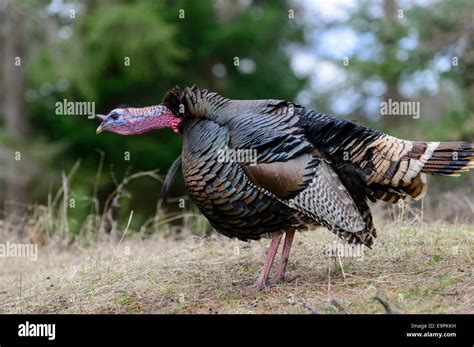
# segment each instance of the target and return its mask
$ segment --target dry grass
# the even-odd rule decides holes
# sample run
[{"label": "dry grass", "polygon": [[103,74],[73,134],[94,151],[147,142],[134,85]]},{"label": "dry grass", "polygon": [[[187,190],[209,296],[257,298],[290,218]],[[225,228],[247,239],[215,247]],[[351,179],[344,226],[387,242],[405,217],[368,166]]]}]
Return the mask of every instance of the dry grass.
[{"label": "dry grass", "polygon": [[[467,190],[443,195],[432,194],[425,198],[423,204],[402,204],[388,208],[381,203],[373,207],[379,236],[373,250],[366,250],[363,258],[329,258],[322,250],[337,239],[324,228],[296,234],[285,282],[251,295],[244,295],[244,288],[258,277],[269,241],[245,243],[214,234],[210,237],[193,236],[188,230],[203,235],[207,225],[202,216],[197,218],[191,209],[176,215],[167,215],[157,205],[157,214],[136,231],[122,230],[114,216],[126,194],[126,186],[131,180],[145,176],[160,180],[155,171],[141,172],[126,176],[106,201],[100,211],[96,193],[102,169],[103,156],[98,171],[93,196],[85,199],[91,202],[91,212],[81,225],[79,235],[73,237],[69,230],[70,219],[68,215],[71,183],[79,162],[64,176],[57,192],[49,196],[47,206],[31,206],[31,212],[20,218],[0,220],[0,241],[18,242],[19,238],[40,245],[38,260],[32,261],[26,258],[0,258],[0,313],[316,313],[382,313],[386,310],[374,297],[382,298],[394,311],[402,313],[474,313],[472,276],[474,247],[474,237],[472,187],[468,186]],[[178,234],[169,223],[177,219],[182,220],[185,230]],[[432,221],[440,219],[450,221],[451,225]]]},{"label": "dry grass", "polygon": [[323,255],[323,247],[335,239],[325,228],[297,234],[287,272],[288,280],[257,294],[245,295],[242,290],[256,278],[263,261],[268,240],[258,242],[244,243],[216,235],[206,238],[184,235],[178,240],[155,237],[140,241],[136,236],[83,248],[77,242],[67,248],[48,245],[40,247],[37,262],[22,258],[0,258],[0,312],[14,313],[308,313],[315,311],[322,313],[385,313],[383,306],[372,298],[376,295],[386,300],[394,311],[405,313],[474,313],[472,273],[474,248],[472,225],[418,224],[411,226],[394,223],[382,228],[378,220],[379,236],[373,250],[366,250],[363,260],[342,258],[341,262]]}]

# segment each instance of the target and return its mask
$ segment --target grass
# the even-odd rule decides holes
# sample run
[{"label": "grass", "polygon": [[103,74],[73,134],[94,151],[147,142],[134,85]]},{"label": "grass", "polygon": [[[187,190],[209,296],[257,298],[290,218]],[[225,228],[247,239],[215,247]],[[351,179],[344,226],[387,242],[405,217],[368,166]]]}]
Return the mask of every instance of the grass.
[{"label": "grass", "polygon": [[[243,290],[256,279],[261,268],[269,240],[245,243],[214,234],[204,237],[208,226],[203,217],[190,210],[168,215],[157,205],[157,213],[134,232],[129,230],[133,216],[131,212],[124,230],[115,218],[121,199],[126,198],[126,185],[132,180],[146,176],[160,180],[155,171],[141,172],[125,177],[109,197],[100,212],[96,192],[91,199],[91,213],[83,221],[76,236],[70,232],[70,213],[71,181],[80,163],[76,163],[69,173],[64,175],[58,191],[50,196],[47,206],[34,206],[30,215],[15,219],[0,220],[0,240],[14,242],[19,240],[40,245],[37,262],[26,258],[0,257],[0,313],[285,313],[385,313],[387,309],[401,313],[474,313],[474,282],[472,277],[474,246],[474,237],[472,188],[468,186],[465,190],[446,194],[429,194],[422,202],[398,204],[392,207],[382,204],[373,205],[378,237],[372,250],[365,249],[364,257],[328,257],[323,249],[337,240],[330,232],[323,228],[296,234],[285,281],[255,294],[245,295]],[[183,227],[174,227],[169,223],[181,219]],[[102,170],[102,163],[98,170],[96,187]],[[451,223],[434,222],[445,219]]]},{"label": "grass", "polygon": [[324,228],[297,234],[290,257],[286,281],[254,294],[244,295],[244,287],[257,278],[269,240],[245,243],[213,234],[208,237],[197,237],[185,232],[180,234],[179,239],[157,235],[144,239],[135,234],[122,239],[83,246],[77,241],[68,246],[58,246],[51,242],[39,248],[38,261],[33,261],[23,258],[0,258],[0,312],[5,313],[273,313],[386,313],[384,306],[373,297],[380,297],[394,311],[401,313],[474,313],[472,268],[474,249],[474,225],[434,223],[430,224],[416,223],[412,225],[396,222],[381,226],[383,221],[377,220],[379,234],[373,250],[366,250],[363,259],[349,258],[328,258],[323,252],[323,247],[336,239]]}]

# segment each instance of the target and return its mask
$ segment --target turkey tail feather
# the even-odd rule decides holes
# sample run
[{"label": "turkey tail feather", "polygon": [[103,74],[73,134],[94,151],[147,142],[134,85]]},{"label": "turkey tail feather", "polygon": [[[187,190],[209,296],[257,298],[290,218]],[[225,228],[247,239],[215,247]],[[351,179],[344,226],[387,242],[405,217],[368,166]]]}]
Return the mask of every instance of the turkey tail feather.
[{"label": "turkey tail feather", "polygon": [[461,172],[466,172],[474,167],[474,143],[468,142],[440,142],[438,144],[422,169],[422,172],[434,175],[459,176]]},{"label": "turkey tail feather", "polygon": [[427,183],[426,174],[437,175],[456,176],[474,167],[474,142],[439,142],[407,141],[343,120],[310,111],[305,111],[302,116],[302,125],[306,130],[308,136],[312,142],[328,159],[341,177],[347,176],[346,183],[350,181],[358,182],[361,191],[370,199],[378,199],[394,203],[408,195],[415,199],[419,199],[423,197],[426,191]]},{"label": "turkey tail feather", "polygon": [[168,193],[171,186],[176,176],[176,175],[181,168],[182,165],[181,154],[173,163],[169,169],[164,181],[162,185],[162,188],[160,194],[160,199],[163,201],[161,202],[165,204],[167,203]]}]

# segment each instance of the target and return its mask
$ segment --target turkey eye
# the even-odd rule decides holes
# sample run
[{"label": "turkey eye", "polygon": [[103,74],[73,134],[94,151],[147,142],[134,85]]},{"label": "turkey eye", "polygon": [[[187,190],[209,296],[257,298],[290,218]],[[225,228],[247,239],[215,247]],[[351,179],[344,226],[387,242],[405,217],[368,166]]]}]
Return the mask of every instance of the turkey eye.
[{"label": "turkey eye", "polygon": [[115,113],[111,115],[110,118],[115,121],[119,118],[118,114]]}]

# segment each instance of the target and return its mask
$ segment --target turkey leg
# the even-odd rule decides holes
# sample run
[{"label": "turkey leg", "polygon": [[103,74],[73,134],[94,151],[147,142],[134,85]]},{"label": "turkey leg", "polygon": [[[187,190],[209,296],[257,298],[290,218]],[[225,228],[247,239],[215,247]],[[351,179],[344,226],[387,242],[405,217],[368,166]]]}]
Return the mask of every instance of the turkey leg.
[{"label": "turkey leg", "polygon": [[260,290],[266,287],[268,276],[275,258],[276,253],[277,253],[282,236],[282,234],[273,237],[262,269],[258,278],[256,282],[250,286],[246,287],[246,292],[248,293]]},{"label": "turkey leg", "polygon": [[285,239],[283,248],[279,265],[273,278],[272,279],[271,283],[274,284],[278,282],[284,278],[287,264],[288,263],[289,255],[293,240],[295,232],[296,231],[290,230],[292,231],[287,231],[285,235]]}]

